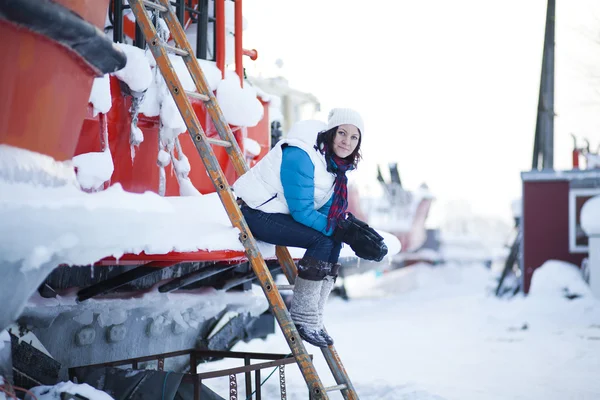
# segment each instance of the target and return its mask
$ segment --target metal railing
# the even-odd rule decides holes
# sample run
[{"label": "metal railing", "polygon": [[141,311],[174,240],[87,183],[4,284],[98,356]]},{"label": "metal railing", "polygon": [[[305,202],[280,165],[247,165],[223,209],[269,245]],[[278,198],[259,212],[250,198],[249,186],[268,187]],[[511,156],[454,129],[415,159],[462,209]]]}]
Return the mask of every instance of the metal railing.
[{"label": "metal railing", "polygon": [[[185,13],[189,13],[190,22],[197,24],[196,48],[195,53],[198,58],[208,60],[208,48],[207,44],[208,36],[208,23],[217,21],[213,17],[209,17],[208,12],[208,0],[198,0],[197,7],[193,7],[193,0],[175,0],[170,3],[176,7],[176,14],[182,26],[185,26]],[[123,4],[123,0],[110,0],[109,19],[112,25],[113,33],[113,42],[124,43],[123,20],[123,11],[131,8],[128,4]],[[135,47],[145,48],[145,39],[138,25],[136,24],[134,43]],[[215,60],[216,38],[216,24],[213,24],[213,53],[210,58],[211,62]]]},{"label": "metal railing", "polygon": [[[282,400],[286,398],[284,366],[290,364],[296,364],[295,358],[290,354],[257,353],[243,352],[217,351],[190,349],[185,350],[132,358],[108,362],[68,368],[69,376],[71,380],[75,377],[78,370],[83,369],[110,367],[117,367],[130,365],[132,369],[137,370],[141,363],[157,361],[157,371],[164,371],[165,359],[189,355],[189,373],[183,373],[182,383],[191,383],[194,388],[194,400],[200,400],[200,391],[203,380],[216,378],[229,377],[229,391],[228,398],[251,399],[253,395],[256,400],[260,400],[262,395],[261,390],[261,370],[275,367],[279,367],[279,383]],[[231,358],[243,360],[244,366],[207,372],[197,373],[197,367],[200,363],[224,358]],[[239,396],[237,385],[237,374],[245,374],[245,396]],[[252,360],[267,360],[269,361],[252,364]],[[253,392],[252,383],[253,379],[255,383]]]}]

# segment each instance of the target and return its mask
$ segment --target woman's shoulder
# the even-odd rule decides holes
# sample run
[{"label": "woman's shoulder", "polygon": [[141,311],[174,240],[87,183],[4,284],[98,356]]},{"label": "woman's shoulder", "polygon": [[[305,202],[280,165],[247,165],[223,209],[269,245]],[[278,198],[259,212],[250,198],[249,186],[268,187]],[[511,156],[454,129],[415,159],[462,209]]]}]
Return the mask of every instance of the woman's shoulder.
[{"label": "woman's shoulder", "polygon": [[291,144],[286,146],[282,148],[284,162],[295,162],[304,164],[305,163],[312,163],[310,156],[304,148],[300,147]]}]

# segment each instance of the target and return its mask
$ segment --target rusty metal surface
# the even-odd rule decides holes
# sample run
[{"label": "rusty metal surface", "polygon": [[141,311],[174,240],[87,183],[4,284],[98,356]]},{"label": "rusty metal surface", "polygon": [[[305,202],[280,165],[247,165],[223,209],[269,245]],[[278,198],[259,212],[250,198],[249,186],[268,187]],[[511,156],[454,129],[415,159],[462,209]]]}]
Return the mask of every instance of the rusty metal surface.
[{"label": "rusty metal surface", "polygon": [[347,389],[340,390],[344,399],[351,400],[358,400],[359,398],[345,369],[337,352],[333,346],[329,346],[328,348],[323,348],[321,349],[324,356],[337,384],[347,384]]},{"label": "rusty metal surface", "polygon": [[286,400],[287,398],[286,386],[285,377],[285,367],[286,366],[283,365],[279,366],[279,374],[280,390],[281,398],[282,400]]},{"label": "rusty metal surface", "polygon": [[[230,381],[229,394],[229,399],[241,398],[237,387],[237,374],[246,374],[246,399],[252,392],[250,382],[250,373],[255,372],[256,392],[256,399],[260,399],[261,370],[274,367],[279,368],[280,372],[280,386],[284,397],[285,395],[285,378],[283,374],[283,366],[297,363],[296,359],[288,354],[236,352],[212,351],[190,349],[181,351],[158,354],[98,364],[69,368],[69,376],[76,376],[77,370],[84,369],[130,365],[136,370],[140,362],[157,361],[157,370],[162,372],[167,358],[189,355],[190,368],[188,373],[183,374],[183,381],[194,383],[194,398],[198,398],[199,390],[202,380],[223,377],[229,377]],[[204,359],[218,359],[221,358],[234,358],[244,362],[244,366],[200,373],[196,369],[198,361]],[[251,364],[250,360],[268,360],[270,361]]]},{"label": "rusty metal surface", "polygon": [[229,377],[230,384],[229,385],[229,399],[232,400],[237,400],[238,398],[237,378],[235,374],[230,374]]},{"label": "rusty metal surface", "polygon": [[297,267],[294,262],[291,256],[287,247],[281,246],[276,246],[276,255],[278,259],[284,273],[290,284],[293,285],[295,281],[297,274]]}]

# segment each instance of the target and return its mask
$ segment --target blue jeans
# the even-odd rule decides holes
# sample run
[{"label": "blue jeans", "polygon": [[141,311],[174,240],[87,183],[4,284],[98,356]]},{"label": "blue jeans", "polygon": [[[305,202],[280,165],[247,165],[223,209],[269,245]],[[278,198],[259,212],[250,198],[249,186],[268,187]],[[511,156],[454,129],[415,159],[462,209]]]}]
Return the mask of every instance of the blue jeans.
[{"label": "blue jeans", "polygon": [[288,214],[274,213],[267,213],[253,209],[244,204],[241,209],[245,219],[254,237],[259,240],[276,245],[297,247],[307,249],[304,255],[304,259],[311,259],[320,261],[321,265],[329,263],[329,268],[338,261],[342,243],[338,242],[318,231],[294,220],[292,216]]}]

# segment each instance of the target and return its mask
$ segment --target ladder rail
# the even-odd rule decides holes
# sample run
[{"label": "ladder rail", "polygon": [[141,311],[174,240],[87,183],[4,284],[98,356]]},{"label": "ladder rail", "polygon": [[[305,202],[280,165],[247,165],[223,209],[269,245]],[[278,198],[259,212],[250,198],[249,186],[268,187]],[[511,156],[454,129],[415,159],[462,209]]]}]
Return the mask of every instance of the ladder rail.
[{"label": "ladder rail", "polygon": [[[217,132],[221,139],[231,142],[233,145],[226,150],[237,174],[241,176],[249,169],[245,161],[240,148],[228,124],[225,120],[221,109],[217,102],[212,90],[208,87],[206,78],[196,59],[195,55],[179,22],[173,13],[170,11],[162,15],[170,29],[171,36],[180,49],[187,52],[187,56],[181,56],[184,62],[196,87],[198,93],[209,95],[209,100],[204,102],[204,105],[215,126]],[[164,6],[168,3],[168,0],[157,0]]]},{"label": "ladder rail", "polygon": [[[130,5],[142,30],[159,68],[182,116],[216,190],[234,227],[240,230],[240,240],[244,246],[249,261],[258,279],[291,350],[295,357],[313,398],[328,399],[327,394],[307,351],[292,321],[287,309],[262,256],[258,250],[257,244],[244,219],[222,170],[216,158],[186,94],[153,25],[150,21],[141,0],[129,0]],[[232,148],[237,147],[238,154],[241,154],[236,141],[232,140]],[[216,105],[212,92],[208,89],[212,102]],[[172,17],[170,9],[165,15]],[[170,26],[172,36],[174,31],[178,31]],[[181,29],[179,22],[175,19],[177,26]]]},{"label": "ladder rail", "polygon": [[[321,348],[322,353],[337,384],[339,385],[346,384],[346,388],[342,389],[341,392],[345,400],[358,400],[358,396],[349,376],[343,365],[339,356],[334,346],[329,346],[325,348]],[[281,246],[277,246],[275,251],[283,271],[290,285],[294,285],[297,274],[297,268],[287,247]]]}]

